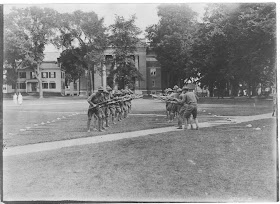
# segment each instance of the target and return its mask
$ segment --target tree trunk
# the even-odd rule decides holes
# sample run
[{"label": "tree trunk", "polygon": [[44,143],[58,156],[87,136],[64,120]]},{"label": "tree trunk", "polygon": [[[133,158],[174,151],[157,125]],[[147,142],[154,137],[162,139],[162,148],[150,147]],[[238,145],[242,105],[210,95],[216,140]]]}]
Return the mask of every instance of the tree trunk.
[{"label": "tree trunk", "polygon": [[40,67],[40,63],[37,63],[37,74],[35,75],[38,81],[39,91],[39,98],[42,99],[43,98],[43,94],[42,83],[41,76]]},{"label": "tree trunk", "polygon": [[167,73],[167,88],[171,87],[170,86],[170,76],[168,71]]},{"label": "tree trunk", "polygon": [[256,83],[253,83],[252,88],[252,96],[256,96],[257,94],[257,87]]},{"label": "tree trunk", "polygon": [[93,80],[93,75],[92,71],[89,71],[90,75],[90,89],[91,95],[94,91],[93,85],[94,87]]},{"label": "tree trunk", "polygon": [[214,92],[213,94],[214,91],[213,88],[214,88],[213,83],[210,83],[209,87],[210,97],[213,97]]}]

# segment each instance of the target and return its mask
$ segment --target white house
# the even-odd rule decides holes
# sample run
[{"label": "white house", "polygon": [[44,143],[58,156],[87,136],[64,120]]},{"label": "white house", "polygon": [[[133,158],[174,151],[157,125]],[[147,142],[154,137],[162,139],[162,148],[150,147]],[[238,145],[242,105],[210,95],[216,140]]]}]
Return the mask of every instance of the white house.
[{"label": "white house", "polygon": [[[43,92],[47,92],[58,93],[64,94],[65,90],[65,71],[61,69],[61,67],[59,64],[57,59],[59,58],[60,54],[59,52],[45,52],[45,57],[40,67],[41,76],[42,80],[42,84]],[[35,74],[33,69],[29,68],[24,68],[26,69],[19,69],[18,71],[18,75],[17,86],[18,92],[24,92],[28,93],[33,92],[39,92],[39,87],[37,79],[35,78]],[[15,91],[15,87],[3,84],[3,92],[6,93],[11,93]]]}]

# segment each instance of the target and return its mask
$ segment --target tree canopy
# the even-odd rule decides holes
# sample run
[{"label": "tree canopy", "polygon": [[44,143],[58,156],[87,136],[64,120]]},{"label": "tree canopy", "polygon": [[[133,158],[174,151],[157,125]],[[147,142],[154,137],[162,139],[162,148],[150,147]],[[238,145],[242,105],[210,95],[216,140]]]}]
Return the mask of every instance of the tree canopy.
[{"label": "tree canopy", "polygon": [[[255,94],[258,85],[269,86],[276,83],[276,3],[232,3],[220,4],[207,4],[203,20],[199,21],[195,12],[186,4],[163,4],[158,6],[159,23],[146,27],[146,37],[149,41],[149,46],[155,51],[157,59],[161,65],[162,71],[168,86],[181,85],[187,79],[195,79],[203,86],[208,87],[212,96],[215,90],[226,91],[228,95],[236,96],[241,85],[249,90],[249,94]],[[122,88],[128,87],[133,88],[136,80],[141,80],[142,76],[135,66],[134,55],[140,42],[138,35],[142,32],[135,24],[136,16],[132,16],[127,20],[120,16],[116,16],[114,24],[106,28],[103,18],[99,18],[95,12],[88,12],[78,11],[60,14],[54,10],[48,8],[29,7],[22,9],[13,9],[9,14],[5,15],[4,34],[4,67],[7,71],[6,83],[15,85],[17,76],[17,69],[27,67],[33,68],[40,86],[40,94],[42,98],[42,88],[39,67],[44,57],[45,46],[50,43],[64,49],[61,55],[61,62],[67,72],[68,79],[75,80],[80,76],[82,71],[87,70],[91,76],[95,73],[99,73],[105,62],[104,52],[107,47],[113,48],[113,56],[110,76]],[[93,80],[91,86],[93,90]]]},{"label": "tree canopy", "polygon": [[146,29],[147,37],[150,41],[150,45],[154,48],[158,59],[164,71],[168,71],[169,80],[169,86],[180,83],[181,77],[185,78],[198,77],[200,84],[209,88],[211,95],[213,95],[214,88],[221,90],[227,89],[231,95],[236,95],[240,84],[244,86],[254,95],[258,84],[268,85],[275,82],[276,60],[276,20],[275,3],[252,3],[232,4],[208,4],[202,22],[196,21],[196,14],[185,4],[181,5],[177,4],[170,5],[166,4],[158,6],[158,16],[161,18],[158,24],[150,26]]},{"label": "tree canopy", "polygon": [[115,80],[119,88],[123,89],[127,87],[134,89],[135,79],[142,80],[142,76],[135,66],[135,60],[133,56],[137,48],[137,46],[140,41],[138,36],[141,32],[139,28],[135,24],[136,15],[134,15],[126,21],[122,16],[115,16],[115,23],[110,26],[110,31],[111,33],[109,37],[109,45],[113,48],[113,52],[114,58],[110,74],[111,76],[115,76]]},{"label": "tree canopy", "polygon": [[19,67],[15,66],[16,62],[20,62],[23,68],[27,66],[33,68],[36,77],[38,81],[39,87],[40,98],[43,98],[42,84],[40,71],[39,67],[42,62],[44,57],[44,53],[45,45],[54,42],[56,31],[56,24],[55,24],[58,14],[55,10],[47,8],[42,9],[37,7],[28,7],[23,9],[19,9],[13,8],[9,14],[5,16],[5,37],[6,43],[5,50],[6,54],[5,57],[5,61],[14,69]]},{"label": "tree canopy", "polygon": [[194,35],[193,34],[196,29],[197,22],[196,19],[196,13],[186,4],[163,4],[158,7],[158,15],[160,19],[159,23],[149,26],[146,30],[147,34],[146,36],[150,42],[150,46],[154,49],[157,55],[157,58],[161,65],[163,71],[167,72],[167,76],[170,76],[167,80],[168,86],[173,86],[176,84],[180,85],[178,84],[187,77],[188,73],[190,78],[193,74],[193,73],[187,65],[190,59],[189,57]]}]

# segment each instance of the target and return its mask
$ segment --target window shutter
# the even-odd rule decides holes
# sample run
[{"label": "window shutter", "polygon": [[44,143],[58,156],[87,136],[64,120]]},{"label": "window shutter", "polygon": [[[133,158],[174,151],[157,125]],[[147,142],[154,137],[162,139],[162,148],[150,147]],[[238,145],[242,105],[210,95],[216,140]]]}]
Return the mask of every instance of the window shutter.
[{"label": "window shutter", "polygon": [[41,72],[41,78],[43,78],[43,72]]},{"label": "window shutter", "polygon": [[54,78],[56,78],[56,72],[54,72]]}]

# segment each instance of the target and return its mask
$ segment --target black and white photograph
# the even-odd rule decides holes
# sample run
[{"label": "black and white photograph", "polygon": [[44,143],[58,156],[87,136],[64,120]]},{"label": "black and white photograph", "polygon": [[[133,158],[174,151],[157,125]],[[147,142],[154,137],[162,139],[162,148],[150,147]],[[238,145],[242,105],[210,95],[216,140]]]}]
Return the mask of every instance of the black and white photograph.
[{"label": "black and white photograph", "polygon": [[2,183],[1,202],[33,201],[68,202],[159,203],[213,203],[279,202],[278,121],[277,60],[277,3],[272,1],[211,2],[167,1],[105,3],[101,2],[84,3],[80,2],[63,3],[31,2],[24,1],[20,4],[6,2],[0,6],[2,37],[2,99],[1,121],[2,125]]}]

